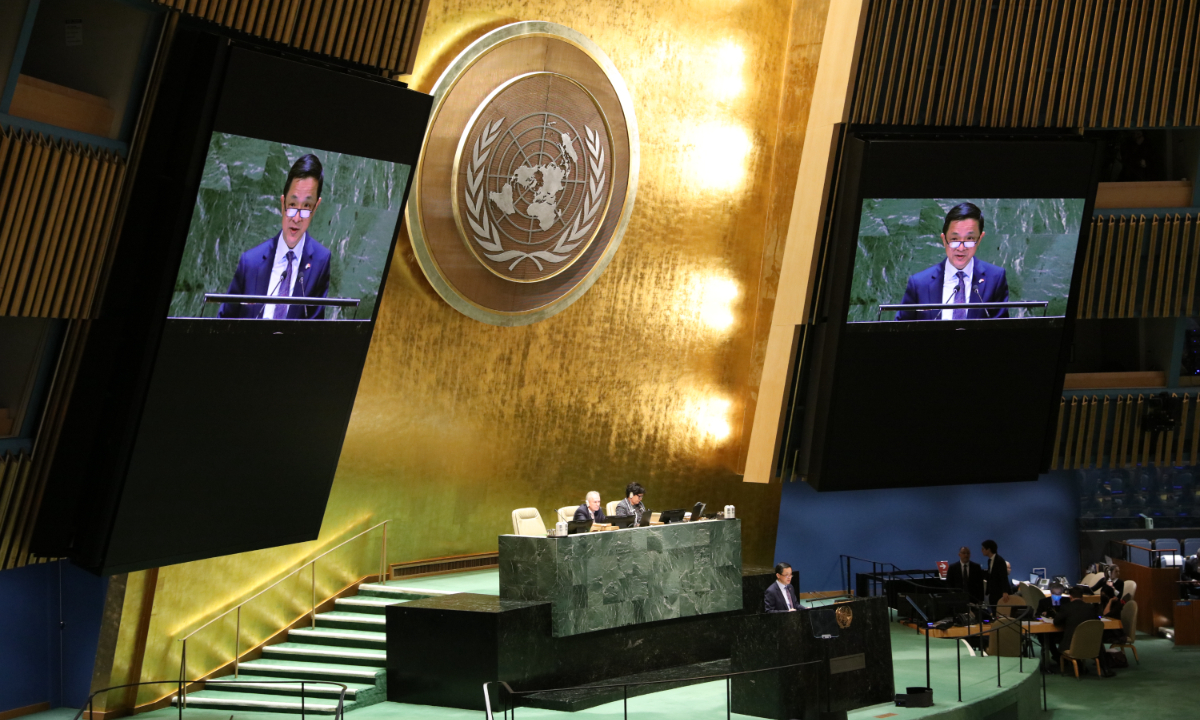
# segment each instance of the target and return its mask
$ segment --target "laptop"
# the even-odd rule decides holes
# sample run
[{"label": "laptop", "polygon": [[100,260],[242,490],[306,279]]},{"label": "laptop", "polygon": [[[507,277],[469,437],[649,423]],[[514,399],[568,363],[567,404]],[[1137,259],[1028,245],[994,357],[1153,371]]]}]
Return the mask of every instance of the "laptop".
[{"label": "laptop", "polygon": [[671,510],[664,511],[660,514],[659,521],[664,524],[677,523],[682,521],[685,513],[685,509],[673,509]]},{"label": "laptop", "polygon": [[691,520],[694,521],[700,520],[703,516],[704,511],[706,504],[702,502],[697,502],[694,506],[691,512]]},{"label": "laptop", "polygon": [[589,519],[587,520],[577,521],[573,520],[569,521],[567,525],[568,535],[589,533],[594,521]]},{"label": "laptop", "polygon": [[606,518],[606,522],[615,526],[620,529],[624,529],[632,526],[635,520],[635,516],[631,515],[625,516],[611,516]]}]

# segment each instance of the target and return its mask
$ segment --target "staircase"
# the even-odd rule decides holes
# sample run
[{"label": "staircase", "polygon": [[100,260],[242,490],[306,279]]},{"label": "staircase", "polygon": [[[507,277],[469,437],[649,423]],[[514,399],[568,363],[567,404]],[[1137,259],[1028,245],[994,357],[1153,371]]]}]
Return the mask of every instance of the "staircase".
[{"label": "staircase", "polygon": [[[357,595],[335,599],[334,610],[317,614],[315,627],[303,627],[290,630],[286,642],[264,647],[261,658],[239,663],[238,677],[231,675],[216,678],[221,684],[209,683],[207,689],[187,694],[188,708],[297,713],[302,711],[300,681],[332,681],[347,684],[345,711],[381,702],[386,698],[386,653],[385,606],[451,593],[404,587],[401,580],[384,583],[359,583]],[[340,687],[325,685],[304,685],[304,713],[333,715],[336,711]]]}]

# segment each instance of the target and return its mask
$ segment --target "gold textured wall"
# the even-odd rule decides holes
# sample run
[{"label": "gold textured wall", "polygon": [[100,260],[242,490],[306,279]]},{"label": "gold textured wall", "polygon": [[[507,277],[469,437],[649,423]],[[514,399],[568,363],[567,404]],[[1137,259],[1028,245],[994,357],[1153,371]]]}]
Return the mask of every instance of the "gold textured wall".
[{"label": "gold textured wall", "polygon": [[621,248],[593,289],[566,311],[532,327],[500,328],[468,320],[439,299],[420,273],[404,238],[393,264],[319,541],[165,568],[160,571],[141,677],[158,679],[178,675],[178,635],[365,524],[390,517],[388,560],[397,561],[495,550],[497,535],[511,531],[510,511],[534,505],[552,522],[555,508],[579,503],[589,489],[616,500],[630,480],[645,484],[650,508],[736,505],[744,527],[744,559],[747,564],[772,563],[780,486],[743,483],[738,473],[778,276],[778,258],[788,222],[828,0],[670,0],[634,2],[431,0],[412,86],[426,91],[449,60],[480,33],[515,20],[545,19],[580,30],[605,49],[631,89],[641,136],[641,174],[636,208]]}]

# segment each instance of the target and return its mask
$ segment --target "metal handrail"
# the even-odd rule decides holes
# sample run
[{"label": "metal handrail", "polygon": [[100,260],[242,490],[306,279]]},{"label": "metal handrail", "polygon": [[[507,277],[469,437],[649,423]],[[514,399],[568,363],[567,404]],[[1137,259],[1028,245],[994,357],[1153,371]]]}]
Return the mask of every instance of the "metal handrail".
[{"label": "metal handrail", "polygon": [[[240,619],[242,607],[288,579],[298,574],[307,567],[311,568],[312,577],[311,582],[310,609],[311,627],[315,627],[315,610],[317,605],[315,591],[315,571],[317,561],[354,540],[378,528],[383,527],[379,572],[380,582],[385,581],[387,565],[387,526],[390,520],[385,520],[358,533],[299,566],[289,573],[235,606],[219,614],[177,641],[182,643],[180,675],[181,679],[187,676],[187,640],[202,630],[231,613],[237,612],[237,622],[235,632],[234,677],[238,677],[238,668],[240,656]],[[186,704],[186,694],[182,703]]]},{"label": "metal handrail", "polygon": [[[178,686],[177,694],[179,698],[177,705],[179,720],[182,720],[182,713],[186,703],[186,684],[200,682],[200,680],[180,680],[146,681],[113,686],[93,692],[88,698],[84,705],[87,709],[89,720],[94,717],[94,711],[93,700],[98,695],[115,690],[146,685],[170,684]],[[254,681],[260,684],[300,684],[301,714],[302,720],[306,715],[306,685],[331,685],[340,687],[337,710],[333,717],[337,720],[344,717],[344,698],[349,686],[336,681],[291,679],[285,680],[264,680]],[[227,684],[233,684],[234,681],[208,680],[204,682],[216,685]],[[72,720],[81,720],[84,710],[82,706]]]}]

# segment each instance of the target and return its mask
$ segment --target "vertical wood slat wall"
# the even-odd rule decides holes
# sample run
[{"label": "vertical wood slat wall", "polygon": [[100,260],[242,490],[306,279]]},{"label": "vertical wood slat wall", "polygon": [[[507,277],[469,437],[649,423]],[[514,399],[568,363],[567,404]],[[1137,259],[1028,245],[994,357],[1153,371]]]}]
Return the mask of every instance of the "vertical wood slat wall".
[{"label": "vertical wood slat wall", "polygon": [[1081,319],[1192,316],[1200,314],[1200,293],[1197,288],[1200,265],[1200,218],[1194,218],[1189,214],[1159,215],[1132,217],[1098,217],[1093,219],[1084,256],[1084,265],[1076,316]]},{"label": "vertical wood slat wall", "polygon": [[225,27],[275,42],[398,74],[411,74],[430,0],[153,0],[158,4],[210,21]]},{"label": "vertical wood slat wall", "polygon": [[1062,398],[1057,420],[1055,445],[1050,469],[1130,468],[1140,466],[1168,467],[1200,464],[1200,394],[1174,393],[1173,397],[1179,401],[1182,409],[1179,423],[1173,431],[1154,435],[1143,431],[1142,422],[1150,396],[1143,394],[1091,395]]},{"label": "vertical wood slat wall", "polygon": [[1200,125],[1200,0],[870,0],[862,58],[852,101],[851,122],[863,124],[1007,127],[1168,127]]},{"label": "vertical wood slat wall", "polygon": [[21,131],[0,129],[0,316],[79,318],[88,317],[107,248],[125,168],[123,160],[114,154]]},{"label": "vertical wood slat wall", "polygon": [[0,571],[46,561],[31,554],[29,548],[49,469],[61,431],[67,403],[78,371],[89,324],[87,320],[69,323],[52,386],[44,410],[37,440],[32,454],[5,454],[0,457]]}]

